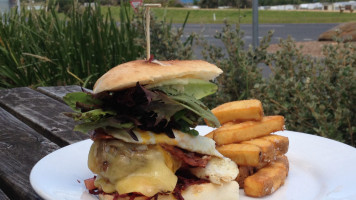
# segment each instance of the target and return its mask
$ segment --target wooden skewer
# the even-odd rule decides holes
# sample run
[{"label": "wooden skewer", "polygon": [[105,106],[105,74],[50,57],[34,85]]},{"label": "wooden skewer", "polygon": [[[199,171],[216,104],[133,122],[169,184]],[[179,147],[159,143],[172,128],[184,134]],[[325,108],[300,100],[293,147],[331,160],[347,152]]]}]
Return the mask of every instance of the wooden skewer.
[{"label": "wooden skewer", "polygon": [[161,7],[161,4],[144,4],[145,10],[146,26],[146,56],[148,61],[150,58],[150,54],[151,56],[150,51],[150,8],[153,7]]}]

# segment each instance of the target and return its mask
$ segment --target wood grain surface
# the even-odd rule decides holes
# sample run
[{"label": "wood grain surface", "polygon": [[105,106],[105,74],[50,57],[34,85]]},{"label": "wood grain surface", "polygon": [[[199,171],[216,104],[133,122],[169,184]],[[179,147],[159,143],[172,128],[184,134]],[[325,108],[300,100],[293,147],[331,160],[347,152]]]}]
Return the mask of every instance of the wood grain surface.
[{"label": "wood grain surface", "polygon": [[0,188],[5,191],[10,199],[41,199],[33,190],[30,184],[29,177],[32,168],[39,160],[48,154],[59,148],[59,146],[53,143],[3,109],[0,107],[0,155],[1,159],[0,166]]},{"label": "wood grain surface", "polygon": [[75,121],[61,113],[65,112],[72,112],[72,110],[66,105],[50,97],[39,92],[26,87],[17,88],[1,90],[0,97],[0,106],[22,121],[53,142],[60,146],[64,146],[89,138],[88,135],[82,133],[71,131],[75,125]]},{"label": "wood grain surface", "polygon": [[0,200],[9,200],[9,199],[4,192],[0,189]]},{"label": "wood grain surface", "polygon": [[64,103],[65,102],[61,99],[68,93],[74,92],[78,92],[82,91],[82,88],[80,86],[76,85],[71,85],[69,86],[61,86],[43,87],[38,87],[37,90],[42,93],[59,101]]}]

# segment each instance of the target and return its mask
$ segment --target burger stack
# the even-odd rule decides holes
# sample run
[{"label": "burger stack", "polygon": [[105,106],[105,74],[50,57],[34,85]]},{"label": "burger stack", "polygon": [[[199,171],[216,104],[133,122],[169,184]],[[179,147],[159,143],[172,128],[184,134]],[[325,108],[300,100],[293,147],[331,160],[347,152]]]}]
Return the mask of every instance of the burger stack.
[{"label": "burger stack", "polygon": [[220,123],[213,114],[199,99],[214,93],[217,89],[217,85],[209,81],[222,73],[221,69],[214,65],[204,61],[153,61],[137,60],[121,64],[111,69],[98,79],[92,91],[69,93],[63,99],[75,111],[65,114],[79,122],[73,130],[89,133],[93,141],[88,156],[88,167],[95,175],[94,179],[89,177],[84,182],[89,193],[97,196],[102,200],[146,200],[150,199],[161,200],[239,200],[239,185],[235,180],[238,174],[238,169],[236,163],[225,157],[216,150],[215,141],[199,135],[198,131],[194,129],[201,118],[206,119],[207,124],[213,127],[219,127]]}]

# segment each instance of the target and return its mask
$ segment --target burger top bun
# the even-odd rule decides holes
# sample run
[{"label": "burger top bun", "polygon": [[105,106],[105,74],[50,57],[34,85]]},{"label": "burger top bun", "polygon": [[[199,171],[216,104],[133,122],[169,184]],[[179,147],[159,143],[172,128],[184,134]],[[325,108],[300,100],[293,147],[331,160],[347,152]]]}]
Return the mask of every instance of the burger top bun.
[{"label": "burger top bun", "polygon": [[205,80],[210,80],[216,77],[223,72],[222,70],[216,66],[205,61],[199,60],[186,60],[182,61],[178,60],[166,61],[153,62],[149,62],[144,60],[136,60],[119,65],[111,69],[98,79],[94,86],[93,91],[96,94],[105,91],[115,91],[133,87],[135,86],[137,82],[144,85],[172,79],[181,78],[193,78]]}]

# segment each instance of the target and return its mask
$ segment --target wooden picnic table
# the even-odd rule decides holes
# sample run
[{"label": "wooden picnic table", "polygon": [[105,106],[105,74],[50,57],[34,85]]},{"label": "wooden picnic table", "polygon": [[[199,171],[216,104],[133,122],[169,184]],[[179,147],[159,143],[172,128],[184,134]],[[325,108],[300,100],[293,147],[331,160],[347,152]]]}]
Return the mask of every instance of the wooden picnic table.
[{"label": "wooden picnic table", "polygon": [[80,86],[60,86],[56,87],[40,87],[36,89],[25,87],[0,90],[0,192],[0,200],[7,199],[24,199],[28,200],[33,199],[42,199],[35,192],[30,185],[29,176],[32,168],[39,160],[55,150],[70,144],[89,138],[89,136],[82,133],[72,131],[75,124],[74,120],[62,114],[64,112],[71,112],[71,109],[62,101],[62,97],[69,92],[81,91]]}]

